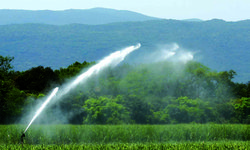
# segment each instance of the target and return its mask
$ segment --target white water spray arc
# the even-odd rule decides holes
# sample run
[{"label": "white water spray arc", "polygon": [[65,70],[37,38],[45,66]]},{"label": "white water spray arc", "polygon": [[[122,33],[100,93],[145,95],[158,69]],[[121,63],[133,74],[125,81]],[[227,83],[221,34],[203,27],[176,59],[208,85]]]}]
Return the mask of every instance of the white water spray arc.
[{"label": "white water spray arc", "polygon": [[37,111],[36,113],[28,125],[24,132],[25,133],[33,122],[37,117],[43,110],[49,102],[56,94],[57,93],[59,88],[57,86],[50,95],[42,105]]},{"label": "white water spray arc", "polygon": [[61,99],[62,96],[66,95],[69,91],[75,87],[80,83],[87,81],[88,78],[94,74],[100,73],[99,72],[99,71],[109,66],[115,66],[119,64],[120,62],[124,60],[127,55],[135,50],[139,49],[141,46],[140,42],[138,45],[128,47],[120,51],[115,51],[117,52],[112,53],[108,56],[103,59],[98,63],[85,72],[81,74],[72,82],[64,86],[64,87],[60,93],[59,92],[55,98],[54,96],[55,96],[58,91],[58,89],[60,88],[56,87],[51,94],[43,104],[38,110],[35,115],[32,119],[27,127],[24,132],[21,138],[25,137],[24,133],[25,133],[33,122],[38,116],[50,101],[53,97],[54,97],[54,102],[55,102],[60,99]]},{"label": "white water spray arc", "polygon": [[56,97],[56,99],[60,99],[63,95],[67,94],[70,90],[77,86],[79,83],[83,83],[83,82],[87,81],[88,78],[94,74],[98,74],[101,70],[109,66],[113,66],[113,67],[117,65],[124,60],[127,55],[132,52],[140,48],[141,46],[141,44],[139,42],[137,45],[128,47],[123,49],[123,50],[112,53],[108,56],[103,59],[98,63],[90,68],[85,72],[81,74],[72,82],[68,84],[63,88],[61,93]]}]

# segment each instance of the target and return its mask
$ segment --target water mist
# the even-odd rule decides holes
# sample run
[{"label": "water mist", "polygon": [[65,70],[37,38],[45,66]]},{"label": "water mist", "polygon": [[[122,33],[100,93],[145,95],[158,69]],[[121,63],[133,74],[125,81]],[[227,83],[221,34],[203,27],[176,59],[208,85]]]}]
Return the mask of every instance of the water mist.
[{"label": "water mist", "polygon": [[49,102],[56,94],[57,93],[59,88],[57,86],[50,95],[42,105],[37,111],[32,119],[26,128],[24,132],[25,133],[33,122],[43,110]]},{"label": "water mist", "polygon": [[135,50],[139,49],[141,46],[140,42],[138,45],[128,47],[120,51],[115,51],[117,52],[112,53],[108,56],[103,59],[98,63],[90,68],[85,72],[76,77],[75,80],[74,80],[68,84],[64,85],[62,89],[56,98],[56,99],[54,102],[60,99],[61,99],[61,97],[65,95],[71,90],[76,87],[79,83],[83,83],[87,81],[88,78],[95,74],[97,74],[103,69],[104,69],[109,66],[114,67],[124,60],[127,55]]},{"label": "water mist", "polygon": [[30,126],[33,122],[39,115],[41,113],[51,100],[53,97],[53,103],[54,103],[61,99],[64,95],[68,94],[71,90],[77,86],[78,84],[83,83],[90,77],[95,74],[97,74],[103,69],[110,66],[114,67],[124,60],[127,55],[135,50],[139,49],[141,46],[140,42],[139,44],[125,48],[122,50],[112,53],[108,56],[103,59],[98,63],[90,68],[85,72],[76,77],[73,81],[60,87],[60,92],[58,87],[55,88],[50,95],[45,101],[42,105],[37,111],[25,130],[22,135],[21,138],[22,140],[25,136],[24,133],[28,130]]}]

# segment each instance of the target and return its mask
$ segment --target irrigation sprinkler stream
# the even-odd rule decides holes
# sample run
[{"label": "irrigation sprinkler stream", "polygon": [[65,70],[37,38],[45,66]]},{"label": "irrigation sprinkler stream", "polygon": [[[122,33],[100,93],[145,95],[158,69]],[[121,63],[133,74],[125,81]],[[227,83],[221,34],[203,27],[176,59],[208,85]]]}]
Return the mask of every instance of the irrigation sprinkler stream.
[{"label": "irrigation sprinkler stream", "polygon": [[[61,99],[61,97],[65,95],[71,90],[75,87],[81,82],[83,82],[87,80],[88,78],[94,74],[100,73],[99,72],[100,70],[109,66],[115,66],[125,59],[124,58],[127,56],[127,55],[135,50],[139,49],[141,46],[141,44],[139,42],[137,45],[128,47],[123,49],[123,50],[112,53],[108,56],[103,59],[98,63],[90,68],[85,72],[80,75],[72,82],[64,87],[62,87],[61,92],[55,98],[54,102],[60,99]],[[28,130],[30,126],[33,122],[39,115],[50,101],[56,94],[57,93],[59,88],[57,87],[56,87],[51,94],[38,110],[35,114],[34,116],[21,136],[21,143],[23,143],[23,140],[25,136],[26,131]]]},{"label": "irrigation sprinkler stream", "polygon": [[57,86],[50,95],[38,110],[35,114],[31,121],[30,122],[21,136],[21,143],[23,143],[23,140],[25,136],[25,132],[29,129],[30,126],[33,122],[43,110],[49,102],[56,94],[57,93],[59,88]]}]

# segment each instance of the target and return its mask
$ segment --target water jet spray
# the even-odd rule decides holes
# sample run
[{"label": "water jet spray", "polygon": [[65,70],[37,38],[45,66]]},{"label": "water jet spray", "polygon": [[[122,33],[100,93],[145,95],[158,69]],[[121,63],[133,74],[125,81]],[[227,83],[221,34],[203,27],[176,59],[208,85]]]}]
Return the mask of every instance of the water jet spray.
[{"label": "water jet spray", "polygon": [[127,55],[141,47],[141,45],[139,42],[137,45],[128,47],[123,49],[124,50],[117,51],[112,53],[108,56],[103,59],[98,63],[90,68],[85,72],[76,77],[75,80],[68,84],[63,87],[65,88],[62,88],[60,94],[56,97],[57,101],[59,99],[61,99],[61,97],[65,95],[79,84],[84,82],[87,81],[88,78],[95,74],[97,74],[103,69],[109,66],[111,66],[113,67],[117,65],[124,60]]},{"label": "water jet spray", "polygon": [[38,110],[35,114],[33,118],[32,119],[23,133],[21,137],[22,140],[23,138],[24,136],[25,138],[25,133],[33,122],[43,110],[49,102],[56,94],[57,93],[59,88],[57,86],[50,95]]},{"label": "water jet spray", "polygon": [[[62,96],[66,95],[69,91],[75,87],[80,83],[85,81],[91,76],[94,74],[100,73],[98,72],[108,66],[114,66],[118,65],[121,61],[123,61],[128,54],[140,48],[142,44],[138,43],[137,45],[128,47],[123,49],[123,50],[112,53],[108,56],[103,59],[98,63],[90,68],[85,72],[76,77],[76,79],[72,82],[68,84],[62,88],[60,93],[59,93],[54,101],[60,100]],[[23,144],[23,139],[25,136],[26,131],[28,130],[30,126],[33,122],[43,110],[50,101],[56,94],[57,93],[59,88],[57,87],[56,87],[51,94],[38,110],[35,115],[32,119],[23,133],[22,133],[21,137],[21,141]]]}]

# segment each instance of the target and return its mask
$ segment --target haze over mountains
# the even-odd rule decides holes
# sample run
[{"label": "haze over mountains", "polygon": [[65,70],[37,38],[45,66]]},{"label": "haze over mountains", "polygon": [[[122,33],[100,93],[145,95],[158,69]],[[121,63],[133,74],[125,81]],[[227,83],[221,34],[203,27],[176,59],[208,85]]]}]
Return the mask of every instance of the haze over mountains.
[{"label": "haze over mountains", "polygon": [[156,18],[137,13],[129,11],[123,10],[118,10],[102,8],[92,8],[94,9],[89,9],[81,10],[73,9],[61,11],[41,10],[10,10],[6,9],[4,10],[0,10],[0,19],[1,17],[0,25],[12,24],[35,23],[49,24],[58,25],[62,25],[75,23],[84,24],[94,25],[99,24],[104,24],[116,22],[139,21],[154,20],[158,19]]},{"label": "haze over mountains", "polygon": [[222,71],[233,69],[237,72],[236,81],[243,82],[250,81],[250,60],[250,20],[235,22],[226,22],[222,20],[212,20],[206,21],[196,20],[167,20],[155,18],[132,12],[113,10],[101,8],[96,9],[84,10],[48,11],[3,10],[0,10],[0,55],[7,56],[7,55],[15,57],[13,65],[15,70],[26,70],[39,65],[56,69],[67,66],[76,61],[82,62],[85,61],[97,61],[112,52],[120,49],[140,42],[142,45],[141,49],[131,54],[130,58],[142,58],[147,54],[159,49],[159,45],[170,45],[176,42],[181,48],[195,53],[195,60],[201,62],[213,70]]}]

